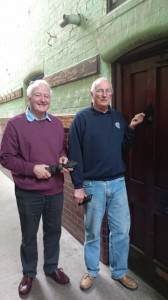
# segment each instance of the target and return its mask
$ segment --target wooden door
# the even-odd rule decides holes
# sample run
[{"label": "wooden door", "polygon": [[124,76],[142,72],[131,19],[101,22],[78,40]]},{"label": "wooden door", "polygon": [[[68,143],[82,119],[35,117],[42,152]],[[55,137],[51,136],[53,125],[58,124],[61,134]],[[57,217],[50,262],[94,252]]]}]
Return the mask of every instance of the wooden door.
[{"label": "wooden door", "polygon": [[121,85],[120,87],[122,100],[118,99],[119,108],[129,121],[136,113],[144,111],[149,107],[151,108],[148,117],[137,129],[136,140],[129,154],[127,165],[127,174],[126,174],[128,194],[130,206],[132,222],[131,229],[131,242],[129,262],[130,268],[151,284],[164,295],[168,296],[168,55],[163,54],[129,63],[125,63],[121,65]]}]

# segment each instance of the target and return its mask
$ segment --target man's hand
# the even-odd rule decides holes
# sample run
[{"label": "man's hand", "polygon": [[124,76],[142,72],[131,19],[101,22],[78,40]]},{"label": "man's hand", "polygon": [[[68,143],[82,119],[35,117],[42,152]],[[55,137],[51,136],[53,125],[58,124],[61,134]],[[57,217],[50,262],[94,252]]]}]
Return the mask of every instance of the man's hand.
[{"label": "man's hand", "polygon": [[75,189],[74,192],[74,199],[76,203],[82,203],[85,196],[86,196],[83,188],[79,189]]},{"label": "man's hand", "polygon": [[48,179],[52,176],[51,175],[46,169],[47,166],[48,168],[48,165],[43,164],[41,165],[35,165],[34,169],[33,170],[34,175],[39,179]]},{"label": "man's hand", "polygon": [[130,128],[135,129],[136,126],[142,122],[143,122],[145,115],[144,113],[139,113],[138,115],[137,113],[131,121],[129,125]]},{"label": "man's hand", "polygon": [[[68,158],[64,156],[63,156],[59,158],[59,162],[60,164],[64,164],[68,163]],[[74,170],[72,169],[74,168],[64,168],[59,172],[62,173],[68,173]]]},{"label": "man's hand", "polygon": [[59,158],[59,163],[62,164],[66,164],[68,162],[68,158],[64,156],[63,156]]}]

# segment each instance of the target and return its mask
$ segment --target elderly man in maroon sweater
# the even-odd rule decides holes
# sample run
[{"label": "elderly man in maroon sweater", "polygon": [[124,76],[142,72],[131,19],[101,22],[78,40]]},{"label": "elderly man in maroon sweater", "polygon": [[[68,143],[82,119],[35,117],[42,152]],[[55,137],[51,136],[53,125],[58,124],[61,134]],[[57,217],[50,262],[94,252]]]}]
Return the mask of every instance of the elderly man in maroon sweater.
[{"label": "elderly man in maroon sweater", "polygon": [[0,164],[11,171],[15,185],[15,192],[20,220],[22,236],[22,241],[20,249],[23,272],[23,277],[18,287],[19,295],[24,296],[30,292],[33,280],[37,273],[37,263],[38,259],[37,242],[37,234],[40,220],[42,216],[43,224],[44,258],[44,265],[43,267],[45,275],[50,277],[56,282],[63,285],[69,283],[69,278],[58,265],[59,255],[59,244],[61,233],[61,224],[63,205],[63,189],[64,177],[63,173],[73,170],[65,167],[59,172],[53,175],[49,172],[48,167],[59,163],[64,166],[68,161],[65,142],[64,132],[62,124],[58,118],[46,112],[50,106],[51,90],[49,84],[44,80],[36,80],[30,84],[27,90],[28,107],[25,113],[22,113],[10,119],[6,127],[2,140],[0,154]]}]

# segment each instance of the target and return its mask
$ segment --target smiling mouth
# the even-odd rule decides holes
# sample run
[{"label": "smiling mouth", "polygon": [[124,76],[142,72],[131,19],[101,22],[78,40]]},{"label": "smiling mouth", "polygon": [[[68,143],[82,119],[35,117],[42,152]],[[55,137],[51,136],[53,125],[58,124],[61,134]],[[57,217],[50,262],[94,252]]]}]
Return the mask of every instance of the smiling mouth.
[{"label": "smiling mouth", "polygon": [[38,104],[39,107],[45,107],[49,104],[45,103],[47,104]]},{"label": "smiling mouth", "polygon": [[103,103],[107,103],[109,101],[106,99],[102,99],[101,102]]}]

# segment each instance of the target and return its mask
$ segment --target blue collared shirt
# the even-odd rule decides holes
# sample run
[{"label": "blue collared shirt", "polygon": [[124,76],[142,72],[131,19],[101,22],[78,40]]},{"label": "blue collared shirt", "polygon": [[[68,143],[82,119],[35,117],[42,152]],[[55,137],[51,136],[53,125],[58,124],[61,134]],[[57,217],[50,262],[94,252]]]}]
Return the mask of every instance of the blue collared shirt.
[{"label": "blue collared shirt", "polygon": [[[38,121],[40,120],[31,113],[29,108],[27,108],[25,113],[26,117],[29,122],[32,122],[36,120],[37,121]],[[47,121],[51,122],[51,120],[47,113],[46,112],[44,119],[42,120],[49,120]]]}]

